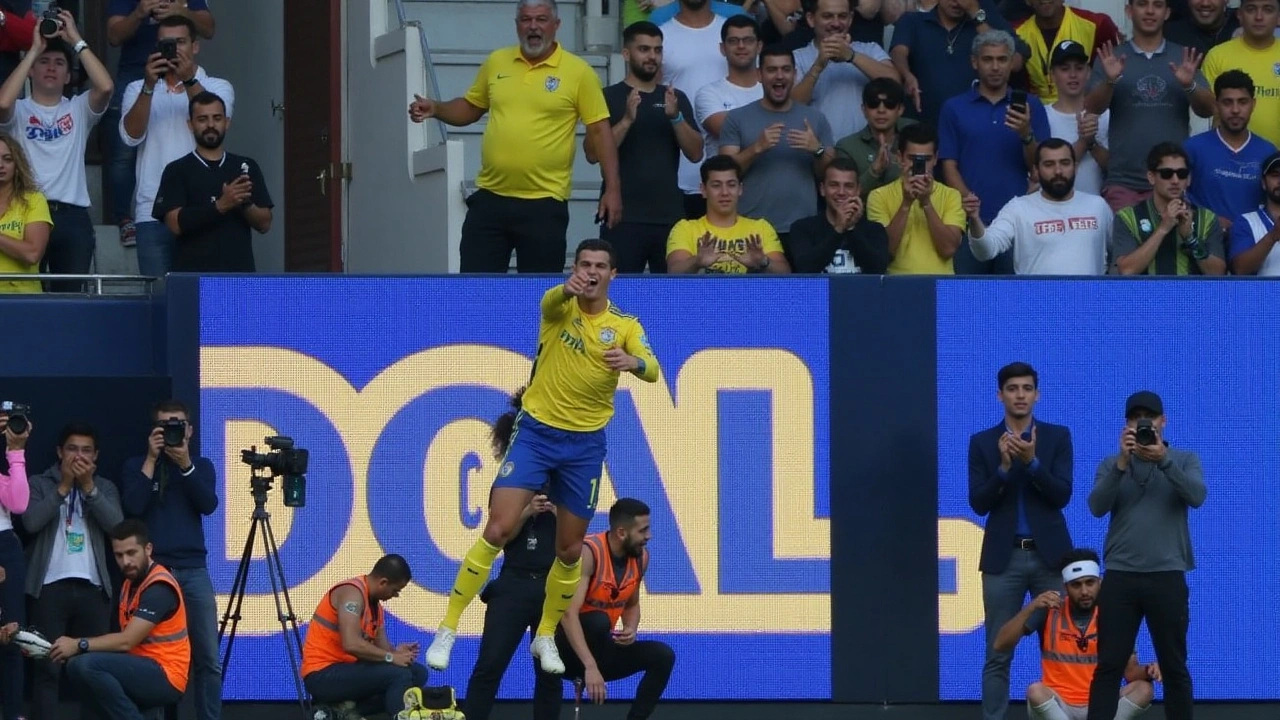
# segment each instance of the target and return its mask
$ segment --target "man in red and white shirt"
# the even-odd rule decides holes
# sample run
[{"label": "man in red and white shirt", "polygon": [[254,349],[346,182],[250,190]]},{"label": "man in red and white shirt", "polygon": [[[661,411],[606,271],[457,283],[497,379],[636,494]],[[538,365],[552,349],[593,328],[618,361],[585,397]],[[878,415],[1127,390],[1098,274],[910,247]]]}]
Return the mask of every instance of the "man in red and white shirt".
[{"label": "man in red and white shirt", "polygon": [[978,199],[971,194],[964,201],[970,224],[970,247],[978,260],[988,260],[1012,248],[1015,273],[1021,275],[1104,275],[1107,267],[1107,249],[1114,217],[1108,205],[1100,196],[1076,191],[1074,187],[1076,161],[1071,144],[1059,138],[1051,138],[1038,145],[1035,156],[1036,166],[1041,183],[1041,192],[1014,198],[1006,204],[988,228],[980,220]]}]

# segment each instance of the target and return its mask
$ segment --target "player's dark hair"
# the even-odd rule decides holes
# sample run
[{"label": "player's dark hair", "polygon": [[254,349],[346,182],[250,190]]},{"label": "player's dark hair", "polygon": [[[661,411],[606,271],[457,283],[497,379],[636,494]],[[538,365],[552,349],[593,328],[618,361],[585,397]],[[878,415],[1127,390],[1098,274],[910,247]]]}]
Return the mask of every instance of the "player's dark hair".
[{"label": "player's dark hair", "polygon": [[904,128],[899,132],[898,141],[898,151],[905,154],[908,144],[921,145],[931,145],[936,153],[938,141],[937,131],[932,126],[926,123],[918,123]]},{"label": "player's dark hair", "polygon": [[720,154],[712,157],[703,162],[700,168],[701,181],[705,183],[709,180],[710,174],[714,172],[721,172],[732,171],[740,181],[742,177],[742,169],[740,164],[731,156]]},{"label": "player's dark hair", "polygon": [[878,100],[882,96],[888,101],[902,106],[905,101],[905,90],[899,82],[891,78],[874,78],[867,83],[862,94],[862,101],[864,105],[870,105],[872,101]]},{"label": "player's dark hair", "polygon": [[1101,560],[1097,552],[1088,548],[1076,548],[1067,552],[1060,561],[1058,567],[1059,573],[1073,563],[1085,561],[1092,561],[1101,565]]},{"label": "player's dark hair", "polygon": [[648,21],[638,21],[629,25],[624,29],[622,37],[624,46],[631,44],[634,39],[640,36],[663,38],[663,33],[657,25]]},{"label": "player's dark hair", "polygon": [[160,413],[165,412],[181,412],[190,420],[191,416],[190,412],[186,405],[180,401],[171,399],[156,403],[152,408],[151,415],[153,421],[157,419]]},{"label": "player's dark hair", "polygon": [[649,516],[651,512],[649,507],[642,501],[632,498],[619,498],[609,510],[609,525],[611,530],[630,525],[639,517]]},{"label": "player's dark hair", "polygon": [[1181,158],[1189,169],[1190,161],[1188,156],[1181,146],[1175,143],[1167,142],[1161,142],[1152,147],[1147,156],[1146,162],[1148,171],[1153,172],[1157,170],[1164,159],[1172,157]]},{"label": "player's dark hair", "polygon": [[609,264],[610,268],[616,268],[617,264],[616,259],[616,254],[612,244],[605,240],[596,238],[589,238],[581,241],[575,251],[574,260],[575,266],[583,252],[592,251],[606,252],[609,257]]},{"label": "player's dark hair", "polygon": [[510,398],[510,405],[513,409],[500,416],[495,422],[490,437],[491,446],[494,452],[495,458],[502,459],[509,448],[517,416],[522,408],[522,397],[528,387],[527,385],[519,388]]},{"label": "player's dark hair", "polygon": [[789,48],[783,45],[777,44],[772,44],[767,46],[761,51],[759,59],[759,66],[763,69],[764,62],[767,57],[785,57],[789,59],[794,67],[794,52]]},{"label": "player's dark hair", "polygon": [[720,35],[722,43],[727,41],[728,31],[734,28],[748,28],[752,29],[754,37],[758,40],[760,37],[760,32],[759,25],[754,18],[748,15],[735,15],[726,19],[721,27]]},{"label": "player's dark hair", "polygon": [[1021,377],[1030,377],[1034,387],[1038,388],[1038,373],[1030,364],[1019,361],[1004,366],[997,372],[998,389],[1003,389],[1004,385],[1011,379]]},{"label": "player's dark hair", "polygon": [[836,156],[825,168],[823,174],[823,180],[826,181],[827,173],[833,170],[848,172],[852,172],[856,179],[860,172],[857,162],[851,158],[842,156]]},{"label": "player's dark hair", "polygon": [[1049,138],[1040,143],[1037,147],[1034,154],[1034,161],[1037,166],[1044,151],[1049,150],[1058,150],[1064,148],[1068,149],[1074,163],[1076,159],[1073,145],[1062,138]]},{"label": "player's dark hair", "polygon": [[194,111],[197,106],[204,106],[216,104],[221,104],[224,116],[226,112],[226,104],[224,99],[217,94],[207,90],[203,90],[189,101],[189,119],[194,118]]},{"label": "player's dark hair", "polygon": [[181,15],[171,15],[161,20],[158,24],[159,28],[171,27],[185,27],[188,31],[188,35],[192,42],[196,42],[199,38],[197,26],[191,19]]},{"label": "player's dark hair", "polygon": [[98,443],[98,437],[95,429],[87,423],[78,421],[73,421],[64,425],[59,434],[57,443],[57,447],[61,448],[71,436],[78,436],[87,437],[93,440],[94,447],[96,448]]},{"label": "player's dark hair", "polygon": [[148,528],[142,520],[134,518],[126,519],[114,526],[110,532],[110,538],[115,541],[124,541],[132,538],[136,539],[139,545],[145,546],[150,543]]},{"label": "player's dark hair", "polygon": [[1215,79],[1213,86],[1215,97],[1220,98],[1224,90],[1235,89],[1246,91],[1251,98],[1256,96],[1256,87],[1250,75],[1240,69],[1233,69],[1224,72]]},{"label": "player's dark hair", "polygon": [[388,554],[379,559],[375,564],[370,574],[373,577],[385,579],[394,584],[406,583],[413,578],[408,564],[403,556],[396,554]]}]

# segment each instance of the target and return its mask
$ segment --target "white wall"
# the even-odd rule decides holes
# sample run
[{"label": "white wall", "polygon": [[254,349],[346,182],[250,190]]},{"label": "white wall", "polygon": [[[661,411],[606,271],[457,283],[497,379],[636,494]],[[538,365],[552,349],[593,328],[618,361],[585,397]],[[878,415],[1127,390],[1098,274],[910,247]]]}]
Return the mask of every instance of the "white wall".
[{"label": "white wall", "polygon": [[230,151],[254,158],[260,166],[275,204],[273,227],[267,235],[255,235],[255,259],[259,272],[282,272],[284,265],[284,230],[287,219],[284,204],[284,125],[282,116],[272,116],[271,102],[284,103],[284,9],[281,0],[224,0],[209,3],[216,19],[216,32],[213,40],[202,42],[198,62],[212,75],[230,80],[236,95],[232,126],[228,133],[227,146]]}]

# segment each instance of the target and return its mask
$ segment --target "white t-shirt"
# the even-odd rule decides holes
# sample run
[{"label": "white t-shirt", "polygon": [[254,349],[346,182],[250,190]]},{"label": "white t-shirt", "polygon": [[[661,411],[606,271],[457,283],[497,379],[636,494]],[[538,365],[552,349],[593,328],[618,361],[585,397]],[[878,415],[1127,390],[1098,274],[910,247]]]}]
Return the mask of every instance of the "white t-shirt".
[{"label": "white t-shirt", "polygon": [[[138,80],[129,84],[123,96],[119,132],[123,142],[132,147],[139,147],[136,163],[135,223],[154,222],[152,211],[163,171],[168,164],[194,151],[196,146],[193,134],[187,124],[189,113],[189,98],[186,89],[180,84],[175,92],[164,82],[157,83],[151,102],[150,118],[143,138],[131,138],[125,129],[124,120],[140,96],[144,80]],[[197,68],[196,74],[202,88],[219,96],[225,102],[227,118],[233,116],[234,92],[229,81],[208,76],[202,68]]]},{"label": "white t-shirt", "polygon": [[[710,24],[702,28],[691,28],[681,23],[676,16],[660,25],[663,35],[663,56],[662,77],[664,84],[670,84],[690,98],[695,98],[702,87],[722,79],[728,75],[728,64],[720,50],[720,32],[726,18],[716,15]],[[700,193],[699,163],[689,162],[681,153],[679,169],[679,188],[688,195]]]},{"label": "white t-shirt", "polygon": [[73,490],[60,505],[59,517],[48,569],[43,584],[48,584],[66,579],[84,579],[101,588],[102,583],[95,560],[92,543],[86,526],[84,501],[77,490]]},{"label": "white t-shirt", "polygon": [[1014,198],[1004,206],[981,238],[970,236],[971,249],[978,260],[988,260],[1012,248],[1015,273],[1021,275],[1105,275],[1108,243],[1111,236],[1114,215],[1107,203],[1100,196],[1076,190],[1070,200],[1052,201],[1039,192]]},{"label": "white t-shirt", "polygon": [[763,95],[763,86],[758,82],[750,87],[743,87],[733,84],[726,77],[704,86],[698,91],[694,101],[695,116],[699,126],[703,128],[705,157],[711,157],[718,154],[719,139],[711,137],[705,128],[705,122],[708,117],[744,106],[761,99]]},{"label": "white t-shirt", "polygon": [[64,98],[55,106],[47,106],[36,103],[31,97],[21,98],[16,103],[10,120],[2,128],[16,138],[28,157],[34,174],[47,200],[88,208],[91,204],[87,183],[85,164],[85,151],[91,130],[99,121],[105,111],[96,114],[90,107],[88,91],[69,99]]},{"label": "white t-shirt", "polygon": [[[870,78],[853,63],[831,62],[820,74],[815,84],[810,105],[824,114],[831,125],[833,136],[837,141],[862,130],[867,124],[861,108],[863,91]],[[794,51],[797,85],[813,66],[818,58],[818,48],[812,42]],[[851,47],[857,54],[865,56],[877,62],[888,62],[891,58],[879,45],[861,42],[852,42]]]},{"label": "white t-shirt", "polygon": [[[1104,177],[1103,171],[1090,152],[1079,161],[1074,189],[1092,194],[1100,194]],[[1045,106],[1052,137],[1061,139],[1074,144],[1079,138],[1076,114],[1061,112],[1051,106]],[[1108,140],[1110,112],[1108,109],[1099,117],[1097,133],[1095,137],[1097,144],[1104,148],[1109,148]]]}]

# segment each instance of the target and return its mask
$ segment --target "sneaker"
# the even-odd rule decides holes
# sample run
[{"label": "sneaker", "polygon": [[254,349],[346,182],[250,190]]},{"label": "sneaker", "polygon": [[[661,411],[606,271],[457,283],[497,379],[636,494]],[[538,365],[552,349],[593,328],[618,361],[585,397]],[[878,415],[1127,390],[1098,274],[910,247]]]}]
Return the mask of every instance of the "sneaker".
[{"label": "sneaker", "polygon": [[363,720],[355,710],[357,704],[353,701],[347,701],[336,705],[316,705],[313,709],[311,720]]},{"label": "sneaker", "polygon": [[452,649],[456,636],[455,631],[442,626],[438,628],[426,655],[427,664],[430,668],[440,672],[446,670],[449,664]]},{"label": "sneaker", "polygon": [[534,657],[540,660],[540,664],[543,671],[551,674],[562,675],[566,670],[557,648],[554,636],[548,635],[540,635],[535,637],[531,645],[531,652]]},{"label": "sneaker", "polygon": [[423,698],[421,689],[417,687],[411,687],[404,692],[403,699],[404,709],[396,714],[396,720],[417,720],[427,717],[426,712],[423,707]]},{"label": "sneaker", "polygon": [[136,246],[136,226],[132,219],[125,219],[119,223],[120,237],[120,241],[122,246],[127,248]]}]

